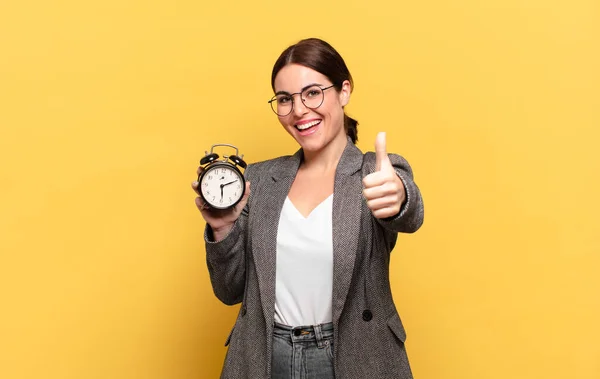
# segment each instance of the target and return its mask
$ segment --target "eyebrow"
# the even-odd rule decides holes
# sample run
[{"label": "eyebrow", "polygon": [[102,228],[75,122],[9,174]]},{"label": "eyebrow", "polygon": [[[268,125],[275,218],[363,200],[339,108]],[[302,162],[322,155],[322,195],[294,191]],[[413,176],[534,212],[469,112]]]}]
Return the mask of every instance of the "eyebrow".
[{"label": "eyebrow", "polygon": [[[322,87],[323,85],[319,83],[312,83],[305,86],[301,89],[300,93],[309,88],[313,86],[317,86]],[[290,95],[290,93],[286,91],[279,91],[275,93],[276,97],[278,95],[286,94],[284,95]]]}]

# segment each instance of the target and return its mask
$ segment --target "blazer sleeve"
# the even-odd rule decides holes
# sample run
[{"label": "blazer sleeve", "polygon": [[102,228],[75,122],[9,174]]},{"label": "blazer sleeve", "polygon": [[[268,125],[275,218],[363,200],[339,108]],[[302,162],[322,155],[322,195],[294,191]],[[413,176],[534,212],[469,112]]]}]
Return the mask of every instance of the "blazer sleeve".
[{"label": "blazer sleeve", "polygon": [[[206,224],[204,236],[205,242],[207,265],[211,282],[215,296],[221,301],[228,305],[232,305],[242,302],[243,298],[246,278],[246,268],[247,258],[246,245],[248,222],[249,206],[250,202],[249,200],[229,233],[221,240],[217,242],[214,241],[213,233],[210,225]],[[247,179],[252,166],[250,164],[245,173]]]},{"label": "blazer sleeve", "polygon": [[[397,232],[412,233],[418,230],[423,223],[424,215],[424,211],[423,202],[420,191],[414,181],[412,169],[406,159],[396,154],[388,154],[391,162],[397,174],[403,183],[406,194],[406,199],[397,215],[387,218],[377,220],[386,230]],[[362,174],[363,178],[370,173],[375,172],[376,162],[376,155],[372,152],[367,152],[364,157]]]}]

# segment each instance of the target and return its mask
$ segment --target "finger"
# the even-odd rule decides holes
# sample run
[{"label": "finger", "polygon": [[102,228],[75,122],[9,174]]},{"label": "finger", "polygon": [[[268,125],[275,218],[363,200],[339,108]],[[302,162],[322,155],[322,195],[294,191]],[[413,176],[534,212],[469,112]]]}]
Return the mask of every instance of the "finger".
[{"label": "finger", "polygon": [[375,144],[376,160],[376,170],[379,171],[387,167],[391,167],[391,163],[387,154],[386,145],[386,132],[379,132],[376,138]]},{"label": "finger", "polygon": [[399,204],[397,196],[388,196],[384,197],[367,200],[367,206],[373,211],[380,210],[386,208],[395,208],[399,209],[398,203]]},{"label": "finger", "polygon": [[368,188],[377,186],[382,185],[389,182],[395,182],[400,185],[399,179],[394,169],[390,165],[390,170],[381,171],[377,171],[366,175],[363,179],[363,184],[365,188]]},{"label": "finger", "polygon": [[365,188],[370,188],[379,186],[390,180],[389,179],[388,176],[381,172],[377,171],[372,173],[365,176],[362,181]]},{"label": "finger", "polygon": [[201,175],[204,170],[205,169],[201,166],[199,166],[197,170],[197,174],[198,176]]},{"label": "finger", "polygon": [[195,201],[196,205],[201,212],[202,212],[208,209],[209,208],[203,201],[200,197],[196,197]]},{"label": "finger", "polygon": [[365,199],[369,200],[391,196],[398,196],[399,192],[397,188],[392,185],[384,184],[384,185],[367,188],[363,189],[363,195]]},{"label": "finger", "polygon": [[238,204],[236,205],[236,209],[238,209],[241,211],[246,205],[251,192],[250,187],[250,182],[246,182],[245,188],[245,192],[242,198]]},{"label": "finger", "polygon": [[383,208],[376,210],[372,210],[372,212],[373,216],[379,219],[382,219],[392,217],[397,215],[400,209],[391,207],[385,207],[387,208]]},{"label": "finger", "polygon": [[191,183],[192,190],[193,189],[196,193],[196,194],[200,195],[199,190],[198,191],[199,182],[197,181],[195,181]]}]

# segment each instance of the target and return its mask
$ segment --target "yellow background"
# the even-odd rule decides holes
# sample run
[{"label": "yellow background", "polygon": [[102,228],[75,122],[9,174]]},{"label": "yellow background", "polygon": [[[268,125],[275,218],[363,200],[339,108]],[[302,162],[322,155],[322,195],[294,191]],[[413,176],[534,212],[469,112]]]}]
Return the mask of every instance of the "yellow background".
[{"label": "yellow background", "polygon": [[190,188],[199,158],[216,141],[236,144],[249,163],[296,151],[295,142],[283,131],[266,102],[271,95],[270,70],[280,51],[301,38],[318,35],[332,43],[343,55],[355,79],[355,89],[348,113],[359,120],[359,148],[371,150],[377,131],[388,131],[388,150],[403,154],[411,163],[425,200],[425,224],[417,234],[400,236],[391,267],[395,297],[409,335],[407,346],[416,379],[600,378],[600,272],[598,149],[600,138],[600,3],[596,0],[488,0],[242,2],[106,0],[92,1],[1,1],[0,7],[0,379],[98,379],[180,379],[217,377],[226,349],[222,346],[238,309],[220,304],[211,293],[201,235],[203,225]]}]

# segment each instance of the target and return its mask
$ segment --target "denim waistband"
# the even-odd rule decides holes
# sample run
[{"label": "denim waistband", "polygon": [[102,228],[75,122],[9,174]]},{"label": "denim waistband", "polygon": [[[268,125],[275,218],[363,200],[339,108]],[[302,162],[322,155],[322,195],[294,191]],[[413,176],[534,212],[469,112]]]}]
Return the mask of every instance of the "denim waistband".
[{"label": "denim waistband", "polygon": [[303,326],[293,327],[277,323],[274,323],[274,336],[281,338],[285,338],[291,342],[302,342],[304,341],[309,342],[316,341],[320,348],[324,340],[333,338],[334,329],[333,328],[333,323],[329,323],[309,326]]}]

